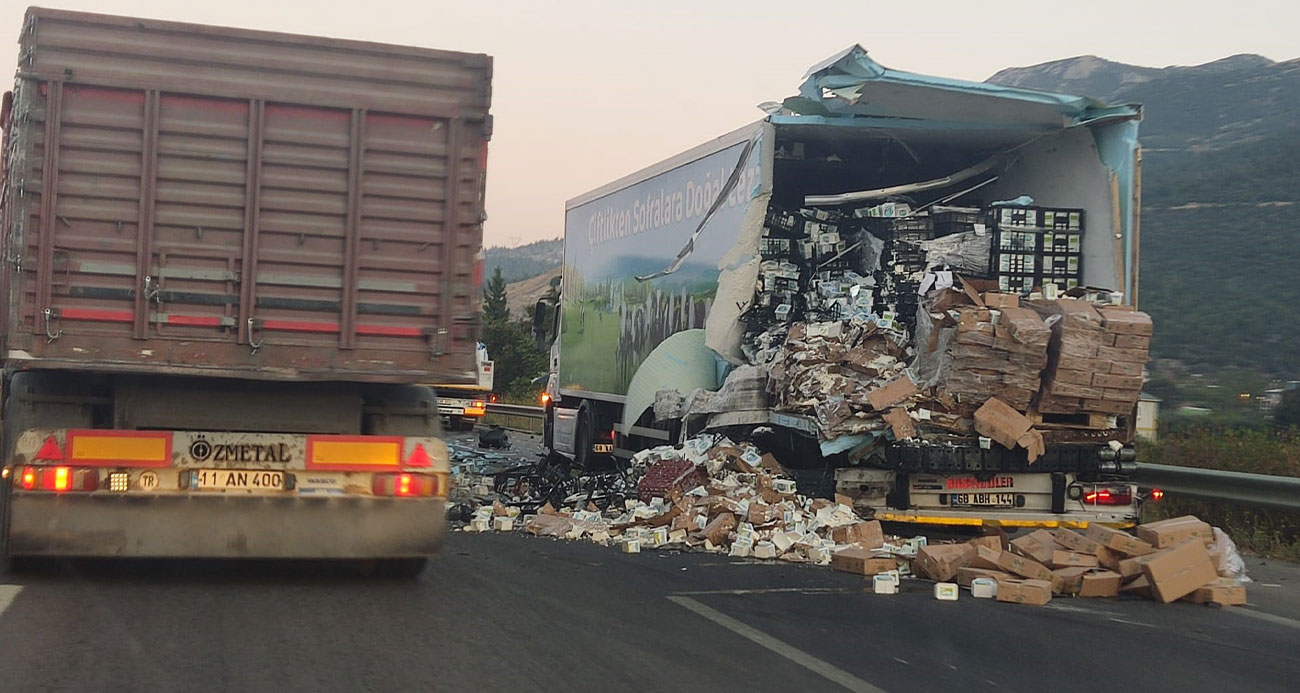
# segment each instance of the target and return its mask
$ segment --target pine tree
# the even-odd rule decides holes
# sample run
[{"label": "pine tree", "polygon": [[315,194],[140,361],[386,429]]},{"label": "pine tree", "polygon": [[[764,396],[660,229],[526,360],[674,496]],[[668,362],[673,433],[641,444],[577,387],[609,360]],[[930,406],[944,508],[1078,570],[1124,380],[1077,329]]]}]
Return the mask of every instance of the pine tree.
[{"label": "pine tree", "polygon": [[506,289],[506,284],[500,268],[498,266],[486,286],[483,308],[483,317],[486,324],[503,324],[509,320],[509,311],[507,306]]}]

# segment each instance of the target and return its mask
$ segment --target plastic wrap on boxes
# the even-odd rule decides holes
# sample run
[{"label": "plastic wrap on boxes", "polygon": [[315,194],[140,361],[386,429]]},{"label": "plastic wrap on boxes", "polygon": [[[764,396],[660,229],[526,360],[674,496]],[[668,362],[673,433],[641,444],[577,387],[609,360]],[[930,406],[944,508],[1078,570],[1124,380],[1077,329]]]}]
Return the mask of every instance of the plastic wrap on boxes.
[{"label": "plastic wrap on boxes", "polygon": [[964,232],[941,237],[918,243],[925,252],[928,265],[932,267],[946,265],[959,272],[972,276],[984,276],[988,274],[990,265],[991,235],[972,232]]}]

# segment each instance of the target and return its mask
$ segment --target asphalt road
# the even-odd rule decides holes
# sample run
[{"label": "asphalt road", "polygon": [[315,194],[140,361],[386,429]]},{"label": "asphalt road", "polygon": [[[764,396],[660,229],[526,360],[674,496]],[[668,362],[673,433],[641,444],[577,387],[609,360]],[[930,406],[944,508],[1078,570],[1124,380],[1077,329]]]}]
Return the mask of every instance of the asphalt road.
[{"label": "asphalt road", "polygon": [[56,563],[30,574],[0,576],[0,690],[316,690],[772,690],[1080,690],[1292,690],[1300,669],[1300,568],[1252,562],[1251,608],[1222,609],[1131,600],[1059,599],[1042,608],[963,598],[955,603],[933,601],[928,583],[907,580],[905,593],[888,597],[865,593],[863,579],[816,567],[737,561],[713,555],[670,553],[621,554],[610,548],[511,534],[454,534],[444,552],[416,582],[360,577],[350,565],[231,562]]}]

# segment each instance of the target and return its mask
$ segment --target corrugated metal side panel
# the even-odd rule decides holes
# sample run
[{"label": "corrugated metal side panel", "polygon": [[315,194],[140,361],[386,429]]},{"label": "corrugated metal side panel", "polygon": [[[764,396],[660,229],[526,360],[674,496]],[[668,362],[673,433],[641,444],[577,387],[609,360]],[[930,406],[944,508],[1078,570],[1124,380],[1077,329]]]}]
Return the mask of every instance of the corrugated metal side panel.
[{"label": "corrugated metal side panel", "polygon": [[390,381],[473,381],[476,332],[490,59],[482,56],[32,9],[24,35],[15,112],[9,131],[4,195],[11,324],[8,355],[42,366],[187,372],[278,378],[349,378]]}]

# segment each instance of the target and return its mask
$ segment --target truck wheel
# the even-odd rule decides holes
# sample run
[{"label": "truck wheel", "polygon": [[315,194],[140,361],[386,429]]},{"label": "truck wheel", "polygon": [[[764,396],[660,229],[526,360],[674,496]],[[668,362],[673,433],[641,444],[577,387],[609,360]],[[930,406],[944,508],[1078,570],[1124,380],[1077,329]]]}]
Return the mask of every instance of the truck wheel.
[{"label": "truck wheel", "polygon": [[574,464],[580,470],[587,471],[592,455],[592,434],[594,427],[590,410],[584,407],[579,412],[574,439]]}]

